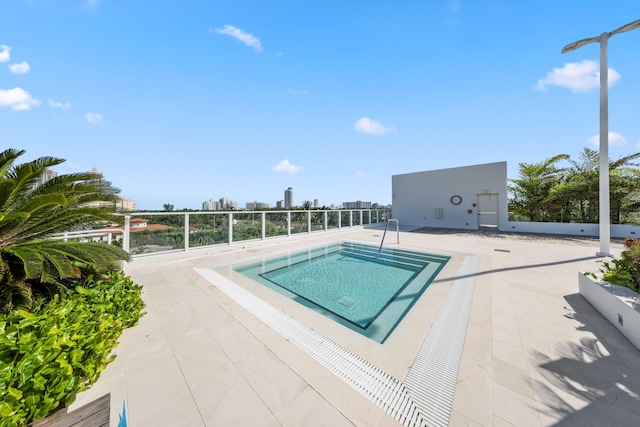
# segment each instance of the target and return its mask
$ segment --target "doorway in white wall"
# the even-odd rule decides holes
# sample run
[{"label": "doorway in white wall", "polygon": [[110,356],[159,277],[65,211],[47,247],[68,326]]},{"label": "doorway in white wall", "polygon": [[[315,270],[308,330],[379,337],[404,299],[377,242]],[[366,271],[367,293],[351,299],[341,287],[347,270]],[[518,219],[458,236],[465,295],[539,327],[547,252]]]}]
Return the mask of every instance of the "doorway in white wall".
[{"label": "doorway in white wall", "polygon": [[498,229],[498,194],[493,193],[485,194],[478,194],[478,224],[479,228],[487,228]]}]

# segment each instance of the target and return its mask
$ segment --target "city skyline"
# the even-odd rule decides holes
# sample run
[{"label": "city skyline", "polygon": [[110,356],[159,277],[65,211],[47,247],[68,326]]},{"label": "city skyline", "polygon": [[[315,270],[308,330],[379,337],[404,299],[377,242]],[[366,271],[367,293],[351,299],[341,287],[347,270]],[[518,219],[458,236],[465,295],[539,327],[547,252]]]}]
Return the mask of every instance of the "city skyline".
[{"label": "city skyline", "polygon": [[[58,174],[87,171],[96,166],[142,210],[160,210],[165,202],[180,208],[199,209],[212,192],[230,195],[240,203],[282,200],[283,188],[294,187],[296,201],[319,199],[326,207],[360,199],[390,205],[392,175],[507,160],[509,178],[517,178],[519,162],[541,162],[560,153],[577,157],[584,147],[597,148],[598,122],[598,44],[561,55],[563,45],[616,28],[640,17],[640,3],[623,0],[600,7],[575,0],[522,2],[452,0],[391,2],[373,0],[366,7],[348,2],[306,2],[302,4],[246,0],[178,3],[141,1],[124,3],[107,0],[5,1],[0,38],[0,140],[5,148],[26,149],[25,161],[48,155],[68,160],[57,168]],[[638,48],[640,30],[608,41],[610,158],[614,159],[639,151],[640,135],[636,115],[640,86]]]}]

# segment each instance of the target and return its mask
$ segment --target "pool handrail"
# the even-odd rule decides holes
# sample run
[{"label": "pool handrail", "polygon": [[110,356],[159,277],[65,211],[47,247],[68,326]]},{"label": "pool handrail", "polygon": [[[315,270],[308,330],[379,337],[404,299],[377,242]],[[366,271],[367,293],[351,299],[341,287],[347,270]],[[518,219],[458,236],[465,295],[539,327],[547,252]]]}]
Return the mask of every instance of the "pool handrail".
[{"label": "pool handrail", "polygon": [[399,244],[399,223],[397,219],[392,218],[387,220],[385,224],[385,229],[383,235],[378,253],[380,253],[382,249],[385,237],[387,232],[389,222],[395,222],[396,224],[397,240],[397,244]]}]

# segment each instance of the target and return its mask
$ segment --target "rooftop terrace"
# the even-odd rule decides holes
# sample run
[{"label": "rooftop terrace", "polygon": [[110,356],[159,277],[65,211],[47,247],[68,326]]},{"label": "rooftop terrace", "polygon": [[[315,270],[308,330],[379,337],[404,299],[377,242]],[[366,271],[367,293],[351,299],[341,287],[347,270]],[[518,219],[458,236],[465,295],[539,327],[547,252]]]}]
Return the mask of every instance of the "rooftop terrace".
[{"label": "rooftop terrace", "polygon": [[[118,357],[104,372],[94,387],[78,397],[75,407],[111,392],[112,425],[116,425],[125,400],[130,426],[315,426],[397,426],[401,423],[246,309],[193,269],[217,267],[215,271],[400,381],[404,381],[464,262],[465,254],[478,255],[478,268],[471,276],[475,285],[448,424],[454,426],[565,426],[640,425],[640,352],[578,294],[578,271],[596,271],[598,240],[516,234],[426,230],[400,233],[401,247],[455,255],[392,335],[381,346],[267,289],[233,275],[227,263],[339,240],[352,240],[379,244],[383,232],[377,227],[302,236],[296,239],[263,241],[237,246],[136,258],[125,270],[143,289],[147,313],[136,327],[125,331],[116,350]],[[613,242],[612,250],[618,254],[623,246]]]}]

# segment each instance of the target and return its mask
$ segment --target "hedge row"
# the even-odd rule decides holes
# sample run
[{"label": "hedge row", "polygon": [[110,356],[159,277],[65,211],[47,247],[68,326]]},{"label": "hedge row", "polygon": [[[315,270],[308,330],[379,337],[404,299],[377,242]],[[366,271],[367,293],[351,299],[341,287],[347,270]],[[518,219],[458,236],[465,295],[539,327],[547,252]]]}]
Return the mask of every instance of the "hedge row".
[{"label": "hedge row", "polygon": [[30,421],[41,418],[57,408],[72,404],[77,394],[95,383],[108,363],[114,360],[115,356],[111,354],[123,329],[134,326],[143,314],[144,303],[141,298],[141,287],[134,283],[121,272],[111,272],[99,278],[91,276],[73,291],[57,296],[38,312],[34,313],[18,310],[6,315],[0,315],[0,427],[11,426],[24,426]]}]

